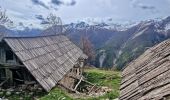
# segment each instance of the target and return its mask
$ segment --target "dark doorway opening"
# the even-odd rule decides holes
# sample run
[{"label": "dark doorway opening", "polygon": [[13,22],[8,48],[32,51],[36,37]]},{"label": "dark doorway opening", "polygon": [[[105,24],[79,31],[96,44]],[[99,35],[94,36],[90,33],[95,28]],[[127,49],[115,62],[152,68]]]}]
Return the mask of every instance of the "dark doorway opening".
[{"label": "dark doorway opening", "polygon": [[10,60],[14,60],[14,55],[12,51],[11,50],[7,50],[6,53],[6,61]]}]

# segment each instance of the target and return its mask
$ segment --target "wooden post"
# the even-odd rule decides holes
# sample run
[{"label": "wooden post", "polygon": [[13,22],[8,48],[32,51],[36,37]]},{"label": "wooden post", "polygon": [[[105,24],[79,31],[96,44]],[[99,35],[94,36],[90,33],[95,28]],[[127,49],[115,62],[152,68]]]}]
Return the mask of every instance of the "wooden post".
[{"label": "wooden post", "polygon": [[84,59],[79,59],[80,72],[80,74],[81,76],[84,71]]},{"label": "wooden post", "polygon": [[75,91],[81,82],[83,78],[81,77],[79,81],[76,85],[74,89]]},{"label": "wooden post", "polygon": [[76,68],[77,72],[76,75],[79,76],[80,74],[80,68]]},{"label": "wooden post", "polygon": [[13,75],[11,70],[9,69],[5,69],[6,71],[6,78],[9,79],[9,85],[13,85]]}]

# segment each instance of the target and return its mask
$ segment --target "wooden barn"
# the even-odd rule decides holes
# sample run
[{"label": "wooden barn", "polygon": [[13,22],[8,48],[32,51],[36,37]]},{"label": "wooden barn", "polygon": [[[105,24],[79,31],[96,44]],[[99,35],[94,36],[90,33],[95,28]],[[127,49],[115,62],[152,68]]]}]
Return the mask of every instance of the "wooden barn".
[{"label": "wooden barn", "polygon": [[170,40],[167,40],[149,49],[142,55],[138,58],[132,62],[123,70],[122,75],[122,80],[120,90],[120,100],[170,100]]},{"label": "wooden barn", "polygon": [[0,87],[16,86],[20,84],[31,84],[36,83],[41,85],[44,90],[49,91],[54,87],[57,85],[60,85],[67,89],[74,90],[76,89],[75,84],[77,84],[74,78],[79,79],[82,77],[82,68],[84,65],[84,60],[88,58],[87,57],[79,47],[78,47],[65,36],[63,35],[53,35],[49,36],[45,36],[27,37],[3,37],[0,43]]}]

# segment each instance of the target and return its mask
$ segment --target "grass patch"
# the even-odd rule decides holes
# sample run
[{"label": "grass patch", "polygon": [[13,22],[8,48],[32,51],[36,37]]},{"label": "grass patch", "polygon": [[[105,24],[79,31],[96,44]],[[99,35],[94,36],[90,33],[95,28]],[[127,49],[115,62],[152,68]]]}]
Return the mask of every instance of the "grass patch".
[{"label": "grass patch", "polygon": [[113,91],[102,96],[98,97],[82,96],[78,96],[74,94],[69,93],[57,87],[52,90],[48,93],[39,93],[33,95],[33,96],[29,93],[31,92],[24,92],[19,95],[16,95],[16,93],[14,93],[10,96],[5,96],[5,98],[8,98],[10,100],[33,100],[33,97],[38,98],[38,100],[105,100],[107,99],[112,100],[118,97],[119,95],[119,90],[121,78],[120,76],[120,72],[116,71],[109,71],[97,69],[85,69],[85,71],[84,75],[87,79],[88,81],[97,85],[98,86],[106,86],[112,89]]},{"label": "grass patch", "polygon": [[109,100],[113,99],[118,98],[119,94],[120,80],[121,82],[120,72],[116,71],[109,71],[97,69],[86,69],[84,74],[88,81],[92,82],[93,83],[98,85],[99,86],[106,86],[112,89],[113,89],[113,91],[102,96],[98,97],[91,97],[83,98],[85,97],[79,98],[77,98],[77,99],[72,96],[74,95],[71,95],[68,93],[58,88],[53,89],[49,94],[44,96],[39,99],[42,100],[98,100],[111,99]]},{"label": "grass patch", "polygon": [[103,96],[96,98],[96,100],[99,99],[104,99],[108,98],[109,99],[113,99],[118,98],[119,94],[119,90],[121,79],[120,72],[116,71],[110,71],[95,69],[89,69],[85,70],[85,75],[87,78],[87,80],[93,83],[98,85],[99,86],[106,86],[112,89],[112,92],[108,93]]},{"label": "grass patch", "polygon": [[73,100],[69,95],[68,93],[58,88],[54,88],[56,89],[51,90],[49,94],[48,92],[48,95],[44,95],[46,96],[40,98],[39,100]]}]

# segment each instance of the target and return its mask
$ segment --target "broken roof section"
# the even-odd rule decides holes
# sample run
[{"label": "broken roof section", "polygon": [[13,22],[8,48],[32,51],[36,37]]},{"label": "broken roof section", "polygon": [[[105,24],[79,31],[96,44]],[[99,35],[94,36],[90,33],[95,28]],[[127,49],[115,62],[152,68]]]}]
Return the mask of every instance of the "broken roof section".
[{"label": "broken roof section", "polygon": [[145,53],[138,58],[132,62],[123,70],[122,75],[122,81],[120,91],[120,100],[151,100],[149,99],[158,100],[163,100],[161,99],[169,100],[167,96],[170,96],[170,40],[167,40],[157,45],[152,48],[148,49]]},{"label": "broken roof section", "polygon": [[85,59],[88,57],[84,54],[83,54],[82,50],[69,40],[66,36],[62,35],[54,35],[53,36],[49,36],[29,37],[10,37],[4,38],[4,40],[9,46],[12,50],[23,63],[30,72],[45,90],[47,91],[51,90],[55,85],[56,87],[57,82],[63,78],[66,74],[77,62],[79,58],[83,58]]}]

